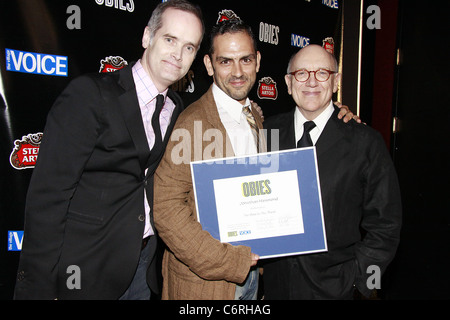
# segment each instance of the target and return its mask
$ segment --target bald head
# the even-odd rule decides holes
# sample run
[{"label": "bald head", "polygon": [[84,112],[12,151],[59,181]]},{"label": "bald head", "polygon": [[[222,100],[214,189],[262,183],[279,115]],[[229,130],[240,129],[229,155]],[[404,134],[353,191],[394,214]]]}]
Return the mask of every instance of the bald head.
[{"label": "bald head", "polygon": [[[337,91],[341,75],[337,73],[337,63],[335,57],[319,45],[310,45],[302,49],[291,58],[288,68],[288,73],[285,78],[289,93],[295,101],[300,112],[309,120],[313,120],[327,108],[332,100],[333,93]],[[307,75],[309,72],[309,78],[302,82],[297,80],[295,76],[289,73],[303,69],[302,73]],[[322,80],[320,76],[323,74],[331,74],[327,81],[317,81],[317,71],[321,70],[318,78]]]},{"label": "bald head", "polygon": [[297,53],[292,56],[289,62],[287,72],[288,73],[292,72],[299,69],[292,67],[294,61],[300,59],[304,58],[304,56],[313,55],[319,55],[321,60],[325,61],[329,59],[329,65],[333,67],[330,70],[338,72],[338,64],[335,56],[322,47],[321,46],[312,44],[299,50]]}]

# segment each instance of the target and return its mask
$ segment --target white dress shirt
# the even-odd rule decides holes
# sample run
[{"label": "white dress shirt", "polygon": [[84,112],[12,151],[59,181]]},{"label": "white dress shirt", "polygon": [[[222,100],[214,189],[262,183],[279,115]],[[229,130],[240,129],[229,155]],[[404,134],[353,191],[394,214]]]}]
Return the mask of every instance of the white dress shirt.
[{"label": "white dress shirt", "polygon": [[256,142],[246,118],[242,111],[244,106],[249,106],[251,110],[251,101],[247,98],[244,105],[230,97],[217,86],[218,85],[213,84],[212,92],[216,103],[220,119],[225,128],[236,156],[242,156],[256,154],[257,152]]},{"label": "white dress shirt", "polygon": [[[334,106],[331,100],[329,106],[318,116],[312,120],[316,125],[310,132],[310,136],[314,146],[315,145],[328,121],[334,111]],[[303,127],[304,122],[308,121],[299,110],[297,106],[294,115],[295,138],[296,145],[303,135],[304,128]]]}]

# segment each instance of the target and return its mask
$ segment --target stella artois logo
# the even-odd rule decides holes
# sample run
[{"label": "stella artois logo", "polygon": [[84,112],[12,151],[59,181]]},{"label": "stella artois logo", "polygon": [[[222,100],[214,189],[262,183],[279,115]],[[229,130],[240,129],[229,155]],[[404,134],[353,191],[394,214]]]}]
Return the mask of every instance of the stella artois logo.
[{"label": "stella artois logo", "polygon": [[99,72],[102,73],[114,72],[128,65],[128,62],[121,57],[119,56],[110,56],[103,59],[101,60],[101,64]]},{"label": "stella artois logo", "polygon": [[265,77],[258,81],[260,82],[259,83],[258,90],[257,94],[260,99],[267,99],[276,100],[278,96],[278,92],[277,88],[276,83],[271,77]]},{"label": "stella artois logo", "polygon": [[28,134],[27,136],[23,136],[21,140],[16,140],[14,143],[14,147],[12,152],[10,156],[10,162],[13,167],[18,170],[33,168],[35,167],[43,134],[44,133],[37,133],[35,134]]},{"label": "stella artois logo", "polygon": [[232,10],[225,9],[221,11],[220,10],[218,19],[216,23],[217,24],[223,21],[228,20],[241,20],[240,17],[235,14]]},{"label": "stella artois logo", "polygon": [[334,54],[334,47],[335,47],[334,43],[334,39],[331,37],[329,37],[323,40],[323,48],[329,52],[329,53]]}]

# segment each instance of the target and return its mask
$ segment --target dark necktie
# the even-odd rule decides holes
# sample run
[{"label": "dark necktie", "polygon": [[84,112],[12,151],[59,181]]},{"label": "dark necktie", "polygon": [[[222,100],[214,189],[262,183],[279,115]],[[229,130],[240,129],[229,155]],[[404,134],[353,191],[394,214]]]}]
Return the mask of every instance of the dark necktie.
[{"label": "dark necktie", "polygon": [[302,138],[298,141],[297,146],[297,148],[301,148],[313,146],[313,144],[309,132],[316,126],[315,123],[312,121],[308,121],[304,123],[304,132]]},{"label": "dark necktie", "polygon": [[164,104],[164,96],[160,94],[157,97],[155,110],[151,120],[152,126],[155,136],[155,145],[162,142],[162,138],[159,119],[160,113]]}]

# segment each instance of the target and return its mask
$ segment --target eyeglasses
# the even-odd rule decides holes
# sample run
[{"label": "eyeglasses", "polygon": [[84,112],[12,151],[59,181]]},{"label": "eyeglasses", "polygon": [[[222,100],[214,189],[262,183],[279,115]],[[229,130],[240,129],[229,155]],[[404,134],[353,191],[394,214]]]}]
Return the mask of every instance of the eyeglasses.
[{"label": "eyeglasses", "polygon": [[315,79],[320,82],[324,82],[328,80],[332,74],[338,73],[330,70],[325,69],[321,69],[314,71],[309,71],[305,69],[301,69],[290,73],[288,74],[293,75],[298,82],[305,82],[309,80],[311,73],[314,73]]}]

